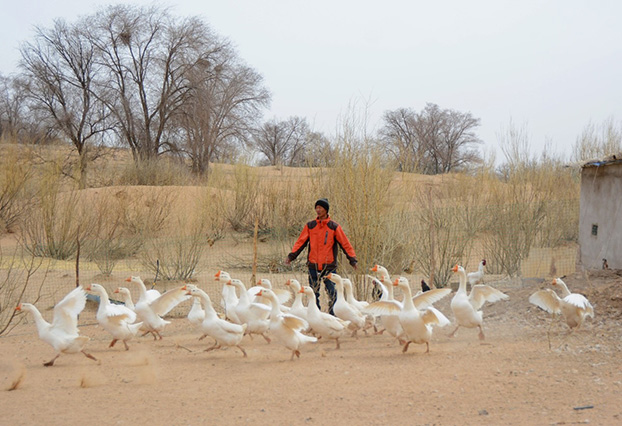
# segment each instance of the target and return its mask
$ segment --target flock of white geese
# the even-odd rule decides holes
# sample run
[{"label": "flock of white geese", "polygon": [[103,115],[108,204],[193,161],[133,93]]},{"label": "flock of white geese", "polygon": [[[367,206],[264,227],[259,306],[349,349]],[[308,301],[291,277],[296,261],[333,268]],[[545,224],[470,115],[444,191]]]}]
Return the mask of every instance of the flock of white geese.
[{"label": "flock of white geese", "polygon": [[[75,288],[55,306],[52,323],[47,322],[35,306],[27,303],[20,303],[16,310],[30,312],[33,316],[40,338],[54,348],[56,355],[44,366],[51,366],[61,354],[82,353],[88,358],[97,360],[84,349],[89,338],[78,333],[78,314],[85,308],[88,292],[98,295],[99,305],[96,318],[101,327],[113,337],[108,347],[112,347],[120,340],[128,351],[128,342],[136,336],[150,334],[156,339],[162,339],[161,332],[170,322],[164,318],[175,306],[189,298],[194,298],[187,319],[202,331],[201,339],[209,337],[215,341],[206,351],[235,346],[246,357],[246,352],[241,343],[245,335],[260,335],[269,343],[274,339],[291,351],[291,360],[300,356],[300,350],[305,344],[334,339],[336,350],[340,348],[340,338],[373,329],[376,334],[386,333],[398,340],[405,353],[411,343],[425,344],[427,354],[434,326],[443,327],[450,324],[450,320],[432,304],[451,294],[449,287],[418,292],[413,297],[408,279],[402,276],[392,280],[386,268],[377,264],[371,270],[376,276],[367,275],[381,291],[380,300],[370,303],[354,298],[352,281],[333,273],[326,277],[335,283],[337,296],[334,305],[334,316],[321,311],[317,306],[313,289],[292,278],[285,283],[290,290],[273,288],[270,280],[262,279],[254,286],[247,289],[241,280],[233,278],[225,271],[219,271],[214,278],[223,284],[220,304],[225,314],[216,311],[208,294],[196,285],[188,284],[161,294],[155,289],[148,290],[140,277],[134,276],[125,280],[138,286],[139,298],[134,305],[129,288],[119,287],[115,291],[123,300],[123,305],[112,303],[104,287],[98,284]],[[462,266],[457,265],[452,269],[459,277],[459,286],[450,304],[456,327],[450,335],[452,338],[460,327],[479,329],[479,339],[484,340],[482,308],[486,302],[493,303],[510,297],[493,287],[482,284],[485,263],[484,259],[480,264],[478,271],[467,274]],[[571,293],[560,277],[552,280],[552,285],[559,293],[549,288],[537,291],[528,298],[531,303],[550,313],[562,315],[571,329],[579,328],[586,318],[594,316],[593,306],[582,294]],[[394,297],[394,287],[401,289],[403,299],[398,301]],[[471,286],[471,291],[467,293],[467,281]],[[295,299],[290,303],[292,292]]]}]

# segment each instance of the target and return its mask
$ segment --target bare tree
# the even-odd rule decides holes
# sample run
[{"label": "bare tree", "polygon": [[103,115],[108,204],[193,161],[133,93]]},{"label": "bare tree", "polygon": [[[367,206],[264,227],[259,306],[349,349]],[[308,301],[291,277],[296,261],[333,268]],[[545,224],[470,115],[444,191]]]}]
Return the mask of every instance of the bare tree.
[{"label": "bare tree", "polygon": [[428,174],[444,173],[467,166],[481,160],[473,146],[482,142],[473,131],[479,124],[479,119],[474,118],[470,113],[463,113],[453,110],[443,110],[435,104],[428,103],[419,114],[409,109],[401,109],[386,112],[384,116],[384,125],[380,132],[380,136],[389,150],[405,171],[416,171]]},{"label": "bare tree", "polygon": [[193,172],[203,175],[208,169],[209,162],[218,159],[226,159],[235,148],[236,143],[247,141],[252,128],[260,117],[262,108],[269,104],[271,94],[262,86],[263,78],[255,71],[238,60],[234,51],[226,44],[216,44],[209,54],[196,65],[190,76],[191,95],[177,113],[175,122],[182,136],[181,149],[191,159]]},{"label": "bare tree", "polygon": [[38,111],[30,108],[30,103],[25,88],[27,85],[25,79],[20,75],[4,77],[0,75],[0,137],[14,140],[23,143],[29,143],[36,144],[48,142],[55,137],[55,130],[46,127],[46,118]]},{"label": "bare tree", "polygon": [[280,164],[288,166],[301,165],[305,159],[304,155],[305,143],[310,133],[309,127],[305,119],[300,117],[290,117],[289,119],[281,121],[273,119],[265,123],[255,133],[253,139],[256,147],[266,158],[270,165],[275,165]]},{"label": "bare tree", "polygon": [[136,160],[152,159],[167,151],[179,151],[172,121],[195,92],[194,79],[198,72],[205,69],[205,64],[210,63],[215,52],[226,48],[226,43],[216,39],[203,21],[195,17],[178,19],[170,15],[168,11],[155,6],[143,7],[117,5],[108,7],[89,19],[88,24],[90,41],[97,49],[99,60],[106,72],[102,73],[98,82],[100,92],[113,94],[103,98],[116,119],[121,139],[129,146]]},{"label": "bare tree", "polygon": [[397,161],[401,170],[409,172],[418,172],[424,169],[425,149],[418,136],[417,129],[417,113],[411,109],[401,108],[394,111],[386,111],[383,117],[384,125],[380,130],[380,139],[384,142],[389,154]]},{"label": "bare tree", "polygon": [[94,79],[97,72],[94,47],[89,42],[83,31],[77,25],[70,25],[62,20],[56,20],[52,29],[37,27],[34,43],[24,43],[21,49],[22,59],[20,64],[24,71],[28,83],[25,87],[33,108],[43,113],[48,119],[51,126],[58,131],[60,135],[70,141],[78,152],[79,185],[82,189],[86,186],[87,164],[99,154],[93,148],[94,142],[100,134],[108,130],[107,121],[109,113],[92,93]]}]

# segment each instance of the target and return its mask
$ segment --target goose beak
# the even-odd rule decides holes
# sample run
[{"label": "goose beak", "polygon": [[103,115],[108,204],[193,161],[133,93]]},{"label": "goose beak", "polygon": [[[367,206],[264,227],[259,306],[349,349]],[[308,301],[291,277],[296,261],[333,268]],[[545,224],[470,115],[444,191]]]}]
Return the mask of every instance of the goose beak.
[{"label": "goose beak", "polygon": [[186,285],[185,285],[180,289],[183,290],[188,290]]},{"label": "goose beak", "polygon": [[399,278],[396,278],[393,283],[394,286],[398,286],[399,282]]},{"label": "goose beak", "polygon": [[114,290],[114,293],[119,293],[120,292],[119,288],[118,288]]},{"label": "goose beak", "polygon": [[371,268],[370,267],[370,271],[376,272],[377,270],[378,272],[378,266],[377,264],[375,265]]},{"label": "goose beak", "polygon": [[15,309],[15,311],[21,311],[22,309],[22,304],[20,303]]},{"label": "goose beak", "polygon": [[331,273],[330,273],[326,275],[325,278],[326,279],[330,280],[331,279],[333,274]]},{"label": "goose beak", "polygon": [[184,294],[188,295],[192,295],[191,291],[188,291]]},{"label": "goose beak", "polygon": [[129,277],[124,281],[128,282],[131,282],[131,277]]},{"label": "goose beak", "polygon": [[263,290],[260,290],[257,294],[257,296],[262,296],[263,294]]},{"label": "goose beak", "polygon": [[454,273],[458,271],[458,265],[455,265],[452,269],[452,270]]},{"label": "goose beak", "polygon": [[92,291],[92,286],[90,285],[86,287],[85,290],[88,291]]},{"label": "goose beak", "polygon": [[553,279],[552,284],[553,285],[557,285],[557,279]]},{"label": "goose beak", "polygon": [[232,280],[228,280],[226,284],[229,285],[233,285]]},{"label": "goose beak", "polygon": [[305,293],[304,288],[301,288],[299,291],[299,293],[303,293],[304,294]]}]

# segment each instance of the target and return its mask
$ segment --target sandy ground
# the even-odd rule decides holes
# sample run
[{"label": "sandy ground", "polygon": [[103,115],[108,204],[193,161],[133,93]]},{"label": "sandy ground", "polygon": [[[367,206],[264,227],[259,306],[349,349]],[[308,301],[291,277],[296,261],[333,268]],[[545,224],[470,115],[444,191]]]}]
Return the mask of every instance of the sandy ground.
[{"label": "sandy ground", "polygon": [[[399,344],[384,334],[344,339],[338,351],[330,341],[304,346],[300,360],[290,361],[290,352],[275,342],[268,344],[261,338],[243,338],[248,357],[244,359],[237,349],[203,352],[212,342],[196,340],[200,334],[185,318],[174,318],[158,342],[146,337],[132,341],[128,352],[120,345],[108,350],[109,336],[95,324],[92,311],[81,315],[81,332],[92,339],[86,348],[100,361],[96,363],[79,354],[61,356],[53,367],[45,368],[41,363],[53,358],[53,349],[37,338],[34,322],[21,325],[0,339],[1,424],[159,424],[166,425],[201,424],[389,424],[440,425],[475,424],[622,424],[622,329],[622,278],[614,271],[599,271],[588,276],[579,274],[565,278],[571,290],[587,294],[596,309],[596,317],[577,332],[569,333],[564,323],[552,322],[550,316],[527,302],[528,295],[547,283],[527,283],[517,288],[501,288],[511,299],[484,306],[486,341],[480,342],[474,329],[461,329],[453,339],[448,337],[454,325],[435,330],[428,355],[424,346],[412,345],[404,355]],[[452,320],[448,297],[435,305]],[[6,391],[16,381],[18,389]],[[51,310],[43,313],[49,319]]]}]

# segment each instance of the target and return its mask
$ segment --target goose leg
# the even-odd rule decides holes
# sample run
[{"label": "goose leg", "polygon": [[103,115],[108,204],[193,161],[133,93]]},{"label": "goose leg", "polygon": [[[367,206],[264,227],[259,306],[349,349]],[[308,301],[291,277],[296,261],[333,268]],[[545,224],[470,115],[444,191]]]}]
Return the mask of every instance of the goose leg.
[{"label": "goose leg", "polygon": [[128,349],[129,351],[129,347],[126,341],[124,340],[123,339],[123,343],[125,347],[126,352]]},{"label": "goose leg", "polygon": [[94,360],[94,361],[98,361],[94,356],[88,353],[83,350],[81,352],[88,358]]},{"label": "goose leg", "polygon": [[478,325],[480,331],[479,334],[479,338],[480,340],[484,340],[485,338],[482,327],[481,326],[480,324],[479,327]]},{"label": "goose leg", "polygon": [[340,343],[338,338],[334,339],[336,340],[336,349],[340,349]]},{"label": "goose leg", "polygon": [[427,348],[425,353],[429,353],[429,342],[426,342],[426,344]]},{"label": "goose leg", "polygon": [[459,324],[454,331],[448,336],[450,337],[454,337],[455,335],[455,334],[460,326]]},{"label": "goose leg", "polygon": [[242,351],[243,355],[243,357],[247,358],[245,357],[247,357],[247,353],[246,352],[241,346],[237,345],[236,347]]},{"label": "goose leg", "polygon": [[156,340],[155,336],[157,335],[158,340],[162,340],[163,339],[159,332],[157,331],[152,332],[154,333],[154,340]]},{"label": "goose leg", "polygon": [[402,352],[405,353],[406,353],[411,342],[412,341],[407,341],[404,346]]},{"label": "goose leg", "polygon": [[204,350],[204,352],[208,352],[216,349],[219,349],[221,346],[215,343],[214,345]]},{"label": "goose leg", "polygon": [[268,344],[271,343],[271,339],[263,333],[261,334],[264,339],[266,340]]},{"label": "goose leg", "polygon": [[118,339],[113,339],[109,345],[109,348],[112,348],[116,343]]},{"label": "goose leg", "polygon": [[203,334],[201,337],[200,336],[198,340],[200,340],[198,341],[202,340],[207,337],[207,334]]},{"label": "goose leg", "polygon": [[43,364],[43,365],[47,367],[52,366],[53,366],[55,361],[60,355],[60,353],[59,353],[51,360]]}]

